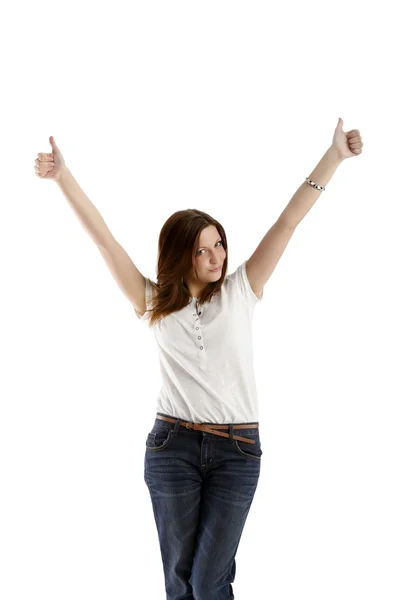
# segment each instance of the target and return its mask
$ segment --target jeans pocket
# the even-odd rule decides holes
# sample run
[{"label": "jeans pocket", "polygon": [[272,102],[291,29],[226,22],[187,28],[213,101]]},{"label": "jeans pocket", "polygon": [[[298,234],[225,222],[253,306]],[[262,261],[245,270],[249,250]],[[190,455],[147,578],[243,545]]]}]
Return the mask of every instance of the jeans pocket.
[{"label": "jeans pocket", "polygon": [[172,435],[173,431],[171,430],[163,429],[161,430],[153,431],[148,434],[146,442],[146,450],[151,451],[159,451],[165,449],[170,443],[172,439]]},{"label": "jeans pocket", "polygon": [[258,433],[255,436],[248,433],[239,432],[240,437],[245,437],[254,441],[254,445],[249,443],[237,440],[233,440],[234,442],[234,447],[237,453],[247,458],[255,460],[260,461],[263,453],[261,447],[261,445]]}]

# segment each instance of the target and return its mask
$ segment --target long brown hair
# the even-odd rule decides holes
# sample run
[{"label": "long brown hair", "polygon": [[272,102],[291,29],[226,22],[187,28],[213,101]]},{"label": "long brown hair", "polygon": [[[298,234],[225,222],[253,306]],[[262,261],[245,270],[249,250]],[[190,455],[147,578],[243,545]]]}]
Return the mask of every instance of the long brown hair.
[{"label": "long brown hair", "polygon": [[152,307],[149,311],[149,326],[153,327],[156,323],[171,313],[180,310],[188,305],[191,295],[183,279],[193,267],[194,274],[198,277],[195,264],[201,231],[211,225],[215,226],[219,232],[226,255],[220,278],[215,282],[208,283],[199,296],[199,302],[203,304],[211,300],[212,296],[220,291],[227,270],[228,260],[228,251],[225,231],[221,224],[206,213],[196,209],[189,209],[176,212],[170,216],[161,229],[158,245],[157,283],[151,281],[153,288],[153,297],[151,303]]}]

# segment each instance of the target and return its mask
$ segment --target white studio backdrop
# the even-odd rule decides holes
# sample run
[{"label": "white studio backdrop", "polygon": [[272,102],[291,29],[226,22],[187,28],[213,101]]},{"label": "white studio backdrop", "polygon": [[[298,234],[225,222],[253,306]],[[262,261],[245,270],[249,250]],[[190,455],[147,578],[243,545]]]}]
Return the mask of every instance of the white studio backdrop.
[{"label": "white studio backdrop", "polygon": [[143,275],[156,279],[157,239],[163,223],[176,210],[199,207],[221,222],[227,232],[230,273],[249,257],[331,143],[338,117],[343,117],[345,131],[359,128],[364,142],[363,155],[345,160],[297,229],[268,283],[254,316],[254,353],[263,455],[260,481],[238,550],[234,589],[237,600],[252,598],[326,600],[399,599],[399,353],[398,118],[399,96],[396,83],[398,40],[392,4],[351,3],[181,2],[52,3],[45,0],[41,5],[16,3],[7,7],[2,47],[2,158],[0,247],[2,260],[0,418],[0,597],[4,600],[165,598],[161,557],[150,498],[144,479],[145,440],[154,423],[157,396],[161,386],[156,341],[117,285],[100,254],[55,182],[38,179],[33,166],[39,152],[51,152],[49,136],[54,136],[68,167]]}]

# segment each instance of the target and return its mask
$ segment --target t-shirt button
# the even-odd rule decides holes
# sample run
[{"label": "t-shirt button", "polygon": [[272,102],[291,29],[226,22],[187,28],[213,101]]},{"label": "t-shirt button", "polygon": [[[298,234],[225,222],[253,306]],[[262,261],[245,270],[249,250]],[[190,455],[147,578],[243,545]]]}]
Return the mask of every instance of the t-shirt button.
[{"label": "t-shirt button", "polygon": [[203,348],[203,346],[200,346],[201,351]]}]

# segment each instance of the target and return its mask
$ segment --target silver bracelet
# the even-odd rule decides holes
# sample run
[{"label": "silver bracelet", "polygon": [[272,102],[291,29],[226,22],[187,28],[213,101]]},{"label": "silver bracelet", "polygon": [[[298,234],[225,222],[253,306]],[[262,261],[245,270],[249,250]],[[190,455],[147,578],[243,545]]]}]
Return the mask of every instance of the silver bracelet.
[{"label": "silver bracelet", "polygon": [[325,191],[325,187],[323,187],[310,180],[309,178],[306,178],[306,182],[313,187],[320,191]]}]

